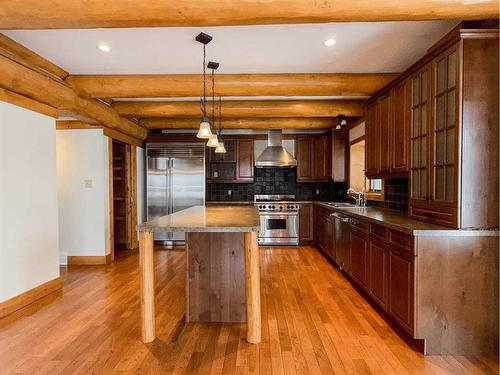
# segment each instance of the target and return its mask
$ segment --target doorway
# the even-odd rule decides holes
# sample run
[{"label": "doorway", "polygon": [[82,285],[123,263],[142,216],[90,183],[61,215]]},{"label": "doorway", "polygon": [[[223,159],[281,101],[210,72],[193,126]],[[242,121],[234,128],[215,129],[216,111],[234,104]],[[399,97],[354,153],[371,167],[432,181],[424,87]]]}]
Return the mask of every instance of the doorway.
[{"label": "doorway", "polygon": [[137,216],[136,184],[137,178],[136,151],[136,147],[110,138],[110,144],[109,148],[110,156],[110,243],[112,258],[114,258],[115,252],[127,251],[137,249],[138,243],[136,230]]}]

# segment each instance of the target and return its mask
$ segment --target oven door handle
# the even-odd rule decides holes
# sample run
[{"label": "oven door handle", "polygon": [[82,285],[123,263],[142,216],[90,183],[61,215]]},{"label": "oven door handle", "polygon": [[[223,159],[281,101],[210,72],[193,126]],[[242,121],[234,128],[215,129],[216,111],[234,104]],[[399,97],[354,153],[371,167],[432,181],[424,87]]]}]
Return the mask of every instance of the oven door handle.
[{"label": "oven door handle", "polygon": [[260,215],[263,216],[298,216],[298,212],[261,212]]}]

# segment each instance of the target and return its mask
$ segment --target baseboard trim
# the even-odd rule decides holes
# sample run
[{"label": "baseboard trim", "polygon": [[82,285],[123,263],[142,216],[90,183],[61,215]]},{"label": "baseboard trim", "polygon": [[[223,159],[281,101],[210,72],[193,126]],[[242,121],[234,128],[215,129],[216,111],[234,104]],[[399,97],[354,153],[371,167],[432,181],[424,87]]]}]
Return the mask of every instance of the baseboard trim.
[{"label": "baseboard trim", "polygon": [[56,278],[27,291],[17,296],[11,298],[3,302],[0,302],[0,319],[32,303],[39,299],[48,295],[62,288],[62,280],[60,276]]},{"label": "baseboard trim", "polygon": [[67,264],[70,265],[103,265],[110,264],[112,260],[112,255],[111,253],[104,256],[68,256],[67,259]]}]

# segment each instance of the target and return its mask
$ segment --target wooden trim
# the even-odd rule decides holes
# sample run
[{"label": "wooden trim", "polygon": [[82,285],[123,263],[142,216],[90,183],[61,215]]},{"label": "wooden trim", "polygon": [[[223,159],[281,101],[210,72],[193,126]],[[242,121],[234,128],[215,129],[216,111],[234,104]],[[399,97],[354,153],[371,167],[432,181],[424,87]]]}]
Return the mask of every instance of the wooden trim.
[{"label": "wooden trim", "polygon": [[124,143],[129,144],[143,148],[145,143],[141,140],[107,127],[101,124],[90,124],[86,122],[77,120],[56,120],[56,129],[59,130],[91,129],[103,129],[104,135],[108,137],[119,141]]},{"label": "wooden trim", "polygon": [[[289,74],[217,74],[217,96],[326,96],[357,97],[361,99],[371,96],[397,77],[399,73],[313,73]],[[202,76],[198,74],[166,74],[162,75],[72,75],[66,79],[77,91],[90,97],[105,98],[137,98],[198,97],[203,95],[202,86]],[[195,104],[199,106],[197,100]]]},{"label": "wooden trim", "polygon": [[106,127],[103,127],[104,131],[104,135],[127,144],[143,148],[144,146],[144,141],[141,140],[120,132]]},{"label": "wooden trim", "polygon": [[365,140],[365,135],[363,135],[349,142],[349,146],[351,146],[355,144],[364,140]]},{"label": "wooden trim", "polygon": [[109,264],[113,260],[113,256],[112,253],[111,253],[104,256],[68,256],[67,259],[67,264],[70,265],[102,265]]},{"label": "wooden trim", "polygon": [[60,276],[59,276],[54,279],[44,283],[17,296],[11,298],[3,302],[0,302],[0,319],[34,302],[39,299],[44,297],[62,288],[62,280]]},{"label": "wooden trim", "polygon": [[19,94],[10,91],[2,88],[0,88],[0,100],[32,111],[46,115],[54,118],[58,118],[58,110],[55,108]]},{"label": "wooden trim", "polygon": [[109,207],[108,216],[108,221],[109,231],[107,240],[108,242],[108,247],[110,251],[111,257],[111,261],[114,261],[115,256],[114,241],[114,202],[113,169],[113,139],[108,137],[108,190],[109,188],[108,195],[109,202],[108,207]]},{"label": "wooden trim", "polygon": [[66,78],[69,74],[68,72],[43,57],[20,44],[3,34],[0,34],[0,49],[7,51],[29,63],[38,67],[52,74],[61,79]]},{"label": "wooden trim", "polygon": [[127,178],[126,189],[127,202],[126,213],[126,218],[127,234],[126,245],[127,249],[138,249],[138,239],[136,230],[137,220],[137,195],[136,191],[137,173],[136,147],[131,145],[127,145],[126,150],[126,180]]},{"label": "wooden trim", "polygon": [[376,1],[362,0],[326,0],[321,2],[298,0],[233,0],[229,1],[200,0],[166,1],[162,0],[106,2],[98,0],[39,0],[22,7],[17,0],[2,0],[0,29],[52,29],[162,27],[189,27],[212,26],[291,24],[342,22],[366,22],[405,21],[478,19],[499,18],[498,1],[464,1],[444,2],[440,0],[405,0],[404,5],[398,0],[380,0]]}]

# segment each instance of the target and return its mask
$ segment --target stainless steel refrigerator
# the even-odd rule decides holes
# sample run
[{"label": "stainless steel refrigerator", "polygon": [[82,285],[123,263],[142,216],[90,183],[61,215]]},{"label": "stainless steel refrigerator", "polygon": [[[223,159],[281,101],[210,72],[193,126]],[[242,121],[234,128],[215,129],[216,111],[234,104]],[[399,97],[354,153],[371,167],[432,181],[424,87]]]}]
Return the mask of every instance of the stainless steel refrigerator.
[{"label": "stainless steel refrigerator", "polygon": [[[146,184],[146,216],[148,221],[194,206],[205,204],[205,145],[201,143],[170,143],[147,143],[146,148],[146,161],[147,165]],[[163,235],[155,235],[155,240],[171,244],[179,243],[185,240],[185,233],[168,233]]]}]

